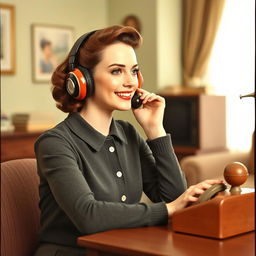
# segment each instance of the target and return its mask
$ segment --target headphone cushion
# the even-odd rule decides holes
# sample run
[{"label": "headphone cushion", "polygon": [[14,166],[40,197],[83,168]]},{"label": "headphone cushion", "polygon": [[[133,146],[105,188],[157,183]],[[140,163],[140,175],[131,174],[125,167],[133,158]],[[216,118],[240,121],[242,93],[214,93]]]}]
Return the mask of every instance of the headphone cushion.
[{"label": "headphone cushion", "polygon": [[141,88],[143,83],[143,77],[140,71],[139,71],[137,75],[138,79],[138,88]]},{"label": "headphone cushion", "polygon": [[86,82],[86,96],[85,98],[91,97],[94,92],[94,82],[93,77],[91,73],[87,68],[80,65],[79,64],[77,68],[80,70],[84,77]]}]

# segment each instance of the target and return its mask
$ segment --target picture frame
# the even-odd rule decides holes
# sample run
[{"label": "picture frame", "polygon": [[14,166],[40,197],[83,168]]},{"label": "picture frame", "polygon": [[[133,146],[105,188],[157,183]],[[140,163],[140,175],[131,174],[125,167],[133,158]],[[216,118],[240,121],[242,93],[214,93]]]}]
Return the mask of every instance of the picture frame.
[{"label": "picture frame", "polygon": [[0,49],[1,49],[0,55],[1,63],[1,74],[14,74],[15,72],[15,18],[15,8],[13,5],[3,4],[1,2],[0,7],[0,35],[1,45]]},{"label": "picture frame", "polygon": [[53,72],[57,65],[59,65],[67,57],[70,50],[73,44],[74,36],[74,30],[72,27],[64,26],[53,25],[43,24],[31,24],[32,46],[32,78],[33,82],[38,83],[46,83],[50,81]]},{"label": "picture frame", "polygon": [[140,18],[137,16],[132,14],[130,15],[125,16],[122,22],[122,25],[126,26],[130,26],[134,28],[140,33],[141,33],[142,29]]}]

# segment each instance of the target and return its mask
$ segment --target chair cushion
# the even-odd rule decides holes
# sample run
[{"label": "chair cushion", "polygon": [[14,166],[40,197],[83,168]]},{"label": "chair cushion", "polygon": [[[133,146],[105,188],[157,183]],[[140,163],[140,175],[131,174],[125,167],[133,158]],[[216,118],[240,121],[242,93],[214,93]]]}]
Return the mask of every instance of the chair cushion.
[{"label": "chair cushion", "polygon": [[39,217],[40,213],[38,205],[39,199],[38,187],[39,185],[39,178],[36,171],[36,159],[19,159],[17,160],[12,160],[7,162],[1,163],[1,256],[9,256],[13,255],[26,256],[32,255],[37,244],[37,235],[39,227]]}]

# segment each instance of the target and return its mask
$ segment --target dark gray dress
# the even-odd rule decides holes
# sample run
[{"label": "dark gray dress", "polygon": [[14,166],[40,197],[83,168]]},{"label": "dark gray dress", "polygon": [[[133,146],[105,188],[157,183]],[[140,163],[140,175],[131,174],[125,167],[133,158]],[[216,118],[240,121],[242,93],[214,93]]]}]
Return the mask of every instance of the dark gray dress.
[{"label": "dark gray dress", "polygon": [[[35,149],[40,179],[39,191],[40,195],[41,225],[39,238],[40,242],[37,256],[46,255],[39,251],[49,249],[48,255],[65,255],[65,250],[73,250],[73,254],[66,255],[81,255],[76,253],[84,253],[84,249],[79,248],[76,243],[77,236],[85,235],[112,229],[159,225],[166,224],[168,220],[167,209],[165,203],[175,200],[186,188],[186,183],[173,150],[170,135],[163,136],[146,142],[128,122],[112,120],[109,136],[103,136],[92,127],[77,113],[72,113],[62,122],[52,129],[44,133],[36,142]],[[154,203],[152,204],[139,203],[143,191]]]}]

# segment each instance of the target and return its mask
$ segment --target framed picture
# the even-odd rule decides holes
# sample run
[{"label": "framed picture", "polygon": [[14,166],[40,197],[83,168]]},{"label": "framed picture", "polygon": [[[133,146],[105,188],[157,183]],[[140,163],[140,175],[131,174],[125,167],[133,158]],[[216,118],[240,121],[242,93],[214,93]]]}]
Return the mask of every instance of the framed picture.
[{"label": "framed picture", "polygon": [[60,64],[67,56],[73,44],[73,28],[60,26],[49,25],[33,24],[32,27],[32,67],[32,75],[33,81],[38,83],[43,82],[49,82],[51,78],[52,73],[58,64]]},{"label": "framed picture", "polygon": [[0,46],[1,52],[0,50],[1,66],[1,74],[14,74],[15,72],[15,19],[14,14],[15,16],[15,11],[14,6],[5,4],[0,4],[0,34],[1,34],[0,38],[1,48]]},{"label": "framed picture", "polygon": [[134,28],[140,33],[141,33],[141,23],[139,17],[135,15],[129,15],[127,16],[123,19],[122,24],[125,26],[130,26]]}]

